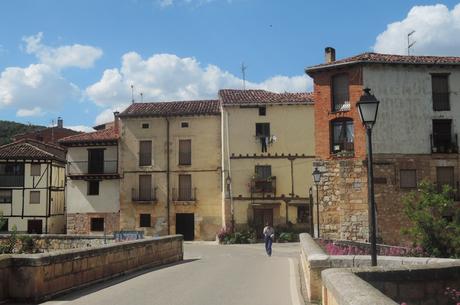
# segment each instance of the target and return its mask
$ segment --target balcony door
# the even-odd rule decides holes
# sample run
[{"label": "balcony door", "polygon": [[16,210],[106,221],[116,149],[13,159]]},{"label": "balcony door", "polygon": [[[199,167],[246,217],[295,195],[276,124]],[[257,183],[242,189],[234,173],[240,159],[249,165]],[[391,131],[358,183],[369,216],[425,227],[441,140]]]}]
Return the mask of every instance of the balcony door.
[{"label": "balcony door", "polygon": [[434,146],[440,150],[439,152],[445,152],[446,149],[450,147],[452,142],[451,139],[452,139],[451,134],[451,120],[445,119],[441,119],[439,120],[433,120],[433,142]]},{"label": "balcony door", "polygon": [[104,173],[104,149],[89,149],[88,152],[88,173],[91,174],[100,174]]},{"label": "balcony door", "polygon": [[139,199],[148,201],[151,200],[152,194],[152,176],[150,175],[140,175],[139,178]]},{"label": "balcony door", "polygon": [[192,200],[192,190],[191,175],[187,174],[182,174],[184,175],[179,175],[179,200],[181,201],[185,201]]}]

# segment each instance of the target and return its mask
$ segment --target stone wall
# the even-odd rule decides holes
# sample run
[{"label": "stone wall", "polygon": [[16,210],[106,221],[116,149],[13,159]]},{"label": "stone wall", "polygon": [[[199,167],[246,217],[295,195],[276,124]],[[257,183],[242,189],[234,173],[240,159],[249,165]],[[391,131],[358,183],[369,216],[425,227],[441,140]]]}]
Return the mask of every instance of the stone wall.
[{"label": "stone wall", "polygon": [[104,228],[106,234],[111,234],[115,231],[120,230],[120,213],[67,213],[67,234],[89,234],[93,233],[100,234],[105,232],[91,232],[91,218],[104,218]]},{"label": "stone wall", "polygon": [[[133,271],[175,262],[182,260],[183,256],[182,235],[170,236],[131,241],[83,249],[67,250],[43,254],[19,255],[0,256],[0,272],[3,276],[0,287],[0,295],[3,299],[8,298],[14,301],[28,301],[37,302],[48,299],[58,294],[65,293],[101,281],[115,277]],[[5,293],[5,282],[8,286]]]},{"label": "stone wall", "polygon": [[338,160],[315,161],[313,166],[318,168],[322,173],[321,181],[319,185],[319,193],[320,237],[330,239],[343,239],[364,241],[368,239],[368,215],[367,192],[367,168],[363,165],[363,161],[353,160]]},{"label": "stone wall", "polygon": [[409,268],[384,268],[361,270],[355,274],[359,277],[399,304],[404,302],[410,305],[447,305],[455,303],[445,294],[447,287],[460,288],[460,262],[438,264],[431,266],[412,266]]},{"label": "stone wall", "polygon": [[[105,236],[74,235],[54,234],[19,234],[16,246],[16,249],[21,249],[22,243],[20,236],[30,236],[34,243],[34,249],[38,250],[38,252],[45,252],[70,249],[94,247],[114,243],[115,241],[113,235]],[[7,243],[10,236],[10,234],[0,234],[0,245]]]},{"label": "stone wall", "polygon": [[[324,286],[324,281],[321,274],[324,270],[332,268],[358,268],[371,266],[371,259],[370,255],[327,255],[309,234],[304,233],[299,236],[300,240],[301,252],[300,257],[305,285],[307,293],[306,297],[309,302],[320,301],[322,293],[322,286]],[[423,257],[409,257],[387,256],[378,256],[378,266],[391,267],[407,265],[429,265],[437,263],[456,263],[460,264],[460,260]],[[370,304],[378,304],[376,303],[367,303]],[[342,304],[349,304],[347,303],[339,303]]]}]

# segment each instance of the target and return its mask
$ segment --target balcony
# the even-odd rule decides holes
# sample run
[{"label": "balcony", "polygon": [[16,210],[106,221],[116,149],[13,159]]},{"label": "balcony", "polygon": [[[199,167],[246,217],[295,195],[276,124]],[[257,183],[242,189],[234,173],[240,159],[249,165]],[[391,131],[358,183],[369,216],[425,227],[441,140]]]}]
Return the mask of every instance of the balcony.
[{"label": "balcony", "polygon": [[0,175],[0,187],[20,187],[24,186],[24,176],[22,175]]},{"label": "balcony", "polygon": [[[272,176],[268,178],[259,178],[253,177],[251,180],[250,189],[251,193],[251,197],[255,197],[262,196],[262,198],[269,197],[275,197],[276,195],[276,176]],[[258,195],[259,196],[254,196],[254,195]]]},{"label": "balcony", "polygon": [[133,188],[132,189],[132,200],[133,202],[144,203],[152,203],[157,202],[157,198],[156,193],[157,189],[156,187],[154,188],[149,189],[151,190],[145,191],[143,189],[142,193],[139,189]]},{"label": "balcony", "polygon": [[172,200],[175,202],[183,202],[185,203],[190,202],[196,202],[196,188],[173,188],[172,191]]},{"label": "balcony", "polygon": [[335,156],[340,157],[353,157],[354,155],[354,142],[343,142],[341,143],[333,143],[332,148],[332,152]]},{"label": "balcony", "polygon": [[442,142],[441,139],[437,139],[432,134],[430,135],[431,153],[458,153],[458,143],[457,134],[454,135],[453,139],[446,141],[444,138]]},{"label": "balcony", "polygon": [[341,103],[334,103],[333,107],[333,111],[336,112],[343,112],[350,111],[351,107],[351,105],[349,101],[345,101]]},{"label": "balcony", "polygon": [[98,163],[94,162],[82,161],[74,161],[68,162],[67,171],[69,177],[73,179],[85,178],[91,177],[98,178],[114,179],[119,178],[118,171],[118,160],[107,160]]}]

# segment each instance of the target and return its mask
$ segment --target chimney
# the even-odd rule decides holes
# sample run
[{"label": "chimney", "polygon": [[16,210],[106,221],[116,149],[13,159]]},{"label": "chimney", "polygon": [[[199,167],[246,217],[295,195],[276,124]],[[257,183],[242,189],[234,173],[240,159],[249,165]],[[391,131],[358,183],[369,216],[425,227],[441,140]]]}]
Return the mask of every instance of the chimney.
[{"label": "chimney", "polygon": [[325,50],[325,62],[328,63],[334,62],[336,59],[336,52],[334,48],[330,47],[326,47]]},{"label": "chimney", "polygon": [[116,111],[114,113],[114,127],[115,133],[119,134],[119,113],[120,112]]},{"label": "chimney", "polygon": [[60,117],[58,117],[57,122],[57,127],[59,128],[63,128],[63,119]]}]

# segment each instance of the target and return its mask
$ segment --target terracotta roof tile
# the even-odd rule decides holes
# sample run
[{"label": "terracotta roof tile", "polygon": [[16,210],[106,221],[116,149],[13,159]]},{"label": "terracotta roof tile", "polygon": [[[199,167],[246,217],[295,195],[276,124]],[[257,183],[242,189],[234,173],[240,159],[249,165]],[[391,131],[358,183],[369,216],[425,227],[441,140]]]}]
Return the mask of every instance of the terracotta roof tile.
[{"label": "terracotta roof tile", "polygon": [[22,159],[35,160],[57,160],[65,162],[65,150],[57,146],[44,143],[38,141],[34,141],[29,139],[21,139],[21,140],[1,146],[0,147],[0,160],[18,160]]},{"label": "terracotta roof tile", "polygon": [[445,65],[460,65],[460,57],[446,56],[414,56],[400,55],[386,54],[367,52],[354,56],[334,61],[330,63],[325,63],[318,65],[313,66],[306,68],[306,72],[312,72],[326,68],[342,65],[361,63],[369,63],[392,64],[422,64]]},{"label": "terracotta roof tile", "polygon": [[264,90],[245,90],[227,89],[223,89],[219,91],[219,97],[221,98],[223,105],[252,105],[275,104],[312,104],[313,102],[312,93],[277,93]]},{"label": "terracotta roof tile", "polygon": [[220,115],[220,105],[218,100],[196,100],[194,101],[181,101],[163,102],[141,103],[133,103],[124,111],[118,116],[122,117],[131,117],[154,116],[176,116],[199,115]]},{"label": "terracotta roof tile", "polygon": [[78,144],[104,142],[114,142],[118,140],[119,136],[118,131],[117,133],[113,127],[111,128],[105,129],[93,132],[88,133],[84,133],[72,136],[66,137],[58,141],[60,144],[66,146],[72,146],[72,144]]}]

